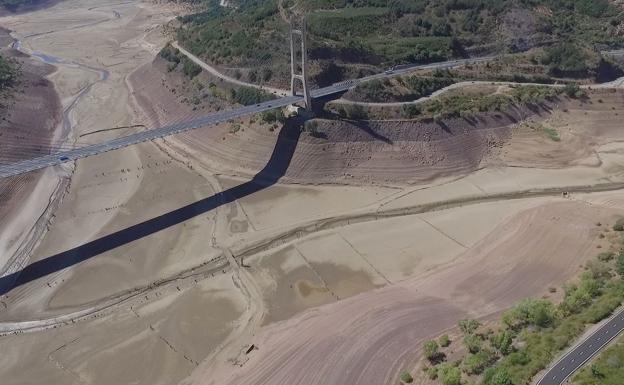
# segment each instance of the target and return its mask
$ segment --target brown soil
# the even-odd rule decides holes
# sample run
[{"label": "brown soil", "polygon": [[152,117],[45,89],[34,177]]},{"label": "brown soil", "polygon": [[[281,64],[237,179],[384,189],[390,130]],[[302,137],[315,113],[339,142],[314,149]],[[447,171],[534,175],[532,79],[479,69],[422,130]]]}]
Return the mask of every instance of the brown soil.
[{"label": "brown soil", "polygon": [[35,0],[33,3],[19,6],[15,8],[10,10],[6,8],[0,7],[0,16],[3,16],[16,14],[35,11],[36,10],[44,8],[49,7],[63,0],[41,0],[37,1]]},{"label": "brown soil", "polygon": [[[21,65],[21,74],[19,83],[11,94],[7,110],[3,113],[4,117],[0,121],[0,163],[7,163],[42,155],[48,153],[53,141],[54,132],[61,120],[61,102],[52,82],[45,77],[54,72],[55,68],[12,49],[2,49],[2,55],[13,59]],[[39,172],[35,172],[16,177],[0,180],[0,217],[8,216],[11,211],[20,207],[38,180]],[[6,30],[0,36],[7,40]]]},{"label": "brown soil", "polygon": [[[588,100],[581,102],[564,98],[551,105],[527,108],[515,108],[503,113],[482,114],[473,119],[452,119],[440,122],[392,121],[352,121],[318,120],[317,135],[301,135],[294,157],[283,180],[295,183],[324,183],[401,185],[432,181],[437,178],[463,175],[489,164],[517,166],[557,168],[574,164],[594,152],[597,145],[618,138],[616,109],[624,95],[621,91],[593,90]],[[193,131],[175,138],[194,155],[224,173],[253,174],[265,165],[275,144],[277,134],[267,125],[258,125],[252,118],[243,120],[239,131],[232,133],[232,124],[224,124]],[[163,65],[157,62],[140,68],[131,78],[143,107],[152,111],[162,124],[185,117],[203,114],[220,106],[193,111],[192,105],[176,102],[182,97],[161,86],[170,81],[180,82],[163,71]],[[527,119],[538,121],[559,132],[562,139],[558,142],[546,139],[545,133],[524,129],[520,122]],[[584,125],[569,125],[578,119],[586,121]]]},{"label": "brown soil", "polygon": [[403,282],[303,312],[286,321],[273,324],[263,329],[254,340],[259,349],[245,366],[221,372],[203,372],[203,384],[229,383],[278,384],[325,384],[329,383],[394,384],[402,368],[411,367],[420,354],[420,348],[425,340],[435,337],[454,326],[459,319],[466,317],[484,317],[507,308],[524,297],[544,295],[551,284],[564,282],[578,272],[582,264],[596,253],[599,229],[595,224],[599,218],[613,218],[613,211],[604,207],[591,207],[582,202],[569,201],[542,205],[515,215],[444,268],[417,275]]}]

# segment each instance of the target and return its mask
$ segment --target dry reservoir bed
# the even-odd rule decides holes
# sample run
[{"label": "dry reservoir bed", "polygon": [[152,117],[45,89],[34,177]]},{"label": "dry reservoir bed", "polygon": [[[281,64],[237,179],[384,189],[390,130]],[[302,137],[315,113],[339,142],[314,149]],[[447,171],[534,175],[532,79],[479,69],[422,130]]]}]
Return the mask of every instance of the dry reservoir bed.
[{"label": "dry reservoir bed", "polygon": [[[457,120],[442,126],[405,121],[388,123],[321,122],[322,139],[303,134],[290,146],[293,157],[281,182],[226,204],[195,204],[216,201],[219,192],[233,190],[264,167],[282,136],[257,122],[244,120],[238,132],[227,124],[79,161],[65,198],[30,261],[35,262],[57,255],[88,259],[21,285],[0,298],[0,328],[10,331],[0,338],[2,383],[123,384],[305,384],[352,383],[378,385],[395,381],[401,367],[418,358],[420,342],[455,324],[460,317],[486,316],[504,309],[522,297],[543,295],[579,272],[581,264],[600,250],[597,221],[606,225],[624,213],[623,180],[624,155],[618,110],[622,100],[622,91],[601,90],[591,94],[587,103],[564,99],[550,110],[530,117],[558,131],[560,142],[507,117],[489,116],[476,126]],[[135,1],[123,3],[88,0],[69,0],[32,14],[0,19],[19,34],[27,47],[111,72],[107,81],[98,82],[74,109],[72,135],[98,141],[128,132],[121,129],[90,135],[93,130],[136,125],[154,126],[210,111],[195,110],[163,85],[177,80],[153,56],[165,42],[159,28],[176,10]],[[66,105],[83,85],[95,80],[93,72],[61,64],[51,78]],[[178,222],[172,212],[191,204],[191,219]],[[144,235],[134,240],[133,226],[156,222]],[[105,251],[82,246],[94,241]],[[229,251],[239,258],[233,265]],[[106,247],[129,237],[117,247]],[[560,192],[573,192],[565,199]]]}]

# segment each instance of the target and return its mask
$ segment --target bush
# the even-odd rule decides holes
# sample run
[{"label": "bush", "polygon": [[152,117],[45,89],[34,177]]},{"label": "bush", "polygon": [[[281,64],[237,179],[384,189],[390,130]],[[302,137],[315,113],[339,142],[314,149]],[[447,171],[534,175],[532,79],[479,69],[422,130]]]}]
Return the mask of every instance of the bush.
[{"label": "bush", "polygon": [[256,88],[250,87],[241,87],[238,89],[230,89],[230,99],[235,102],[244,105],[251,105],[261,103],[270,100],[274,98],[272,95],[265,92]]},{"label": "bush", "polygon": [[14,62],[1,56],[0,57],[0,90],[4,90],[14,85],[19,75],[19,69]]},{"label": "bush", "polygon": [[434,366],[427,368],[426,372],[429,378],[429,379],[434,380],[438,377],[438,371],[436,367]]},{"label": "bush", "polygon": [[514,385],[509,374],[506,369],[502,368],[492,368],[486,372],[483,383],[486,385]]},{"label": "bush", "polygon": [[554,306],[550,301],[542,299],[535,299],[530,298],[523,300],[511,310],[507,312],[503,315],[503,323],[511,329],[516,330],[528,325],[532,325],[542,327],[546,327],[552,324],[554,317]]},{"label": "bush", "polygon": [[604,262],[600,260],[591,260],[585,265],[591,275],[592,279],[607,279],[611,277],[611,269],[609,265]]},{"label": "bush", "polygon": [[451,365],[447,363],[444,363],[438,366],[438,375],[443,385],[461,385],[461,372],[459,368]]},{"label": "bush", "polygon": [[446,335],[442,335],[439,339],[439,345],[442,347],[447,347],[449,346],[451,342],[448,335],[444,334]]},{"label": "bush", "polygon": [[458,325],[461,331],[465,334],[471,334],[477,330],[479,328],[480,324],[477,320],[471,319],[463,319],[458,322]]},{"label": "bush", "polygon": [[624,218],[621,218],[617,220],[613,227],[613,230],[616,231],[624,231]]},{"label": "bush", "polygon": [[618,255],[617,266],[617,271],[620,276],[624,277],[624,252],[623,252]]},{"label": "bush", "polygon": [[421,115],[422,114],[422,110],[420,106],[415,104],[406,104],[408,105],[403,105],[401,113],[402,116],[407,119],[413,119]]},{"label": "bush", "polygon": [[168,61],[176,64],[180,62],[181,60],[179,54],[180,53],[178,49],[171,46],[171,45],[167,44],[159,53],[159,55],[163,58]]},{"label": "bush", "polygon": [[200,74],[202,70],[201,67],[189,59],[185,57],[183,57],[181,61],[183,65],[183,73],[191,79]]},{"label": "bush", "polygon": [[575,83],[568,83],[564,86],[563,91],[568,97],[573,98],[579,99],[587,96],[585,91],[581,89],[579,85]]},{"label": "bush", "polygon": [[348,119],[359,120],[363,120],[368,119],[368,114],[366,110],[362,105],[354,104],[346,104],[343,107],[344,118],[345,117]]},{"label": "bush", "polygon": [[610,261],[615,258],[615,254],[611,252],[601,252],[597,257],[599,261],[606,262]]},{"label": "bush", "polygon": [[407,383],[411,383],[413,382],[413,378],[409,372],[405,371],[404,371],[400,374],[400,378],[402,382]]},{"label": "bush", "polygon": [[588,62],[590,59],[581,47],[575,44],[567,42],[563,42],[546,49],[545,53],[541,60],[543,64],[549,65],[549,70],[552,75],[566,77],[581,77],[587,75],[589,68]]},{"label": "bush", "polygon": [[465,372],[470,375],[480,374],[489,366],[496,361],[496,355],[491,350],[487,349],[483,349],[475,354],[470,354],[464,359],[462,363],[462,367]]},{"label": "bush", "polygon": [[431,340],[424,342],[423,349],[426,358],[432,361],[436,360],[438,358],[439,354],[439,347],[436,341],[432,340]]},{"label": "bush", "polygon": [[483,342],[481,338],[476,335],[472,334],[469,334],[464,337],[464,343],[470,353],[476,353],[480,351],[481,350],[482,342]]},{"label": "bush", "polygon": [[285,117],[283,113],[282,109],[278,108],[272,110],[266,111],[261,114],[261,120],[266,123],[274,123],[278,122],[282,123],[285,121]]},{"label": "bush", "polygon": [[503,330],[496,334],[493,334],[490,338],[490,342],[492,346],[498,350],[501,354],[505,355],[510,354],[512,350],[513,336],[509,330]]}]

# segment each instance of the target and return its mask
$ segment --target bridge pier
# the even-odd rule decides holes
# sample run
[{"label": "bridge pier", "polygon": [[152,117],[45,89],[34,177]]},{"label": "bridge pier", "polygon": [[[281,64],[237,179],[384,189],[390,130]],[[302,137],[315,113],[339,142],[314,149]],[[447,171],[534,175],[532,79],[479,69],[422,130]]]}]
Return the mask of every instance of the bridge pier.
[{"label": "bridge pier", "polygon": [[[290,32],[289,36],[290,40],[291,58],[291,92],[293,96],[297,95],[296,90],[296,85],[298,81],[302,84],[304,100],[304,105],[307,110],[311,109],[311,98],[308,86],[307,75],[307,54],[306,31],[306,21],[304,17],[300,28],[296,28],[295,23],[293,18],[291,18],[290,25]],[[298,60],[296,52],[296,44],[295,40],[298,36],[300,39],[300,47],[301,51],[300,60],[300,72],[298,71],[297,64]]]}]

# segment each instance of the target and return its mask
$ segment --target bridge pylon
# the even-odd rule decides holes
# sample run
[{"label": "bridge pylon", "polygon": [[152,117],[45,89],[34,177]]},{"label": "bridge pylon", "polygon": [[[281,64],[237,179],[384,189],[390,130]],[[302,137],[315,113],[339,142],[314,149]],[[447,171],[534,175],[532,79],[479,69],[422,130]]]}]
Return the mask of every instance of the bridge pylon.
[{"label": "bridge pylon", "polygon": [[[302,85],[305,108],[310,110],[311,106],[311,98],[308,86],[307,75],[307,54],[306,31],[306,21],[304,17],[299,28],[296,27],[294,18],[291,18],[290,23],[290,32],[289,36],[290,40],[291,58],[291,91],[293,96],[297,95],[296,82],[300,81]],[[297,47],[296,40],[298,36],[300,39],[300,44],[301,54],[297,56],[296,47]]]}]

